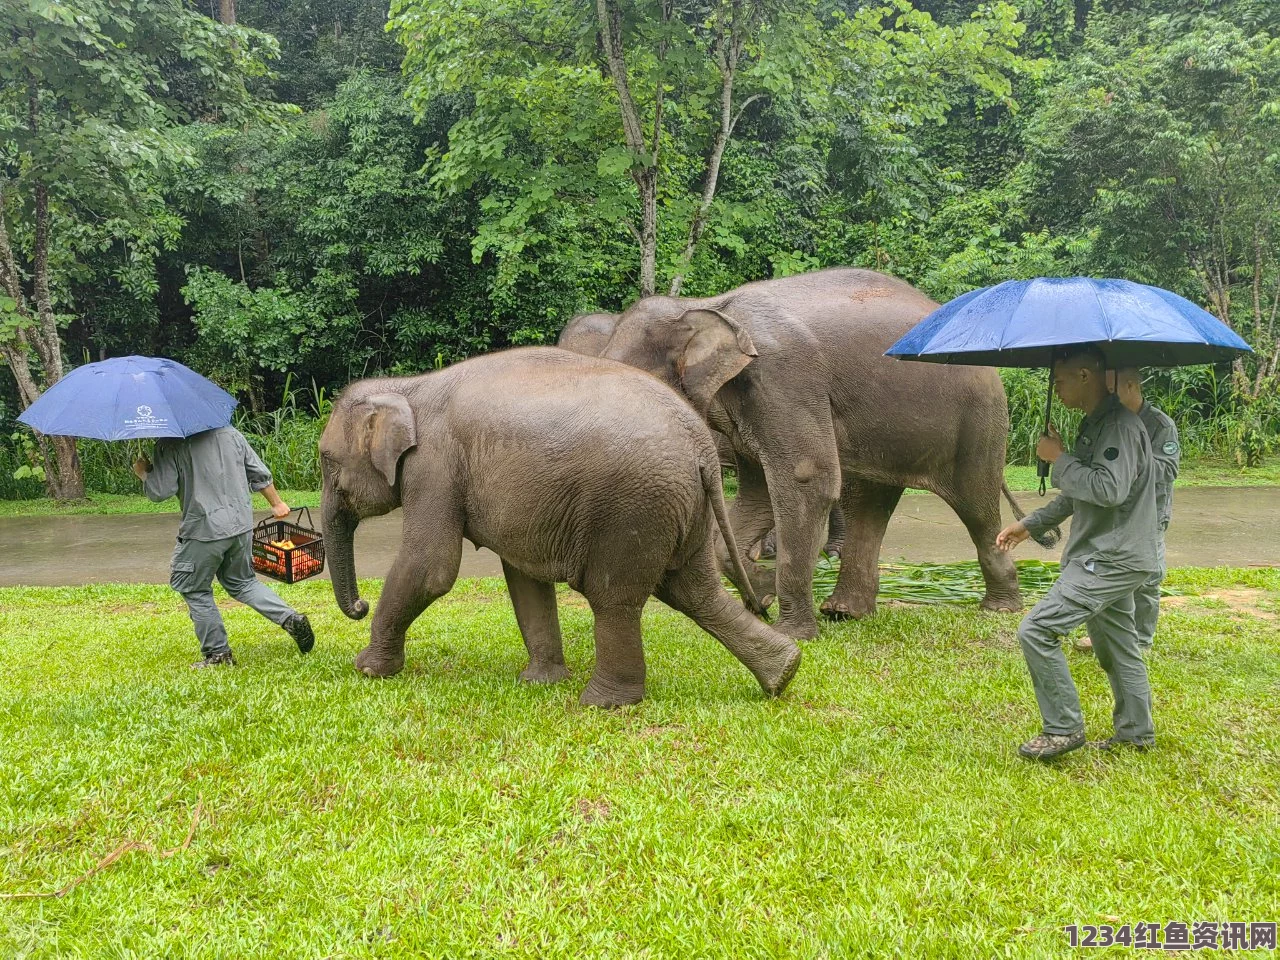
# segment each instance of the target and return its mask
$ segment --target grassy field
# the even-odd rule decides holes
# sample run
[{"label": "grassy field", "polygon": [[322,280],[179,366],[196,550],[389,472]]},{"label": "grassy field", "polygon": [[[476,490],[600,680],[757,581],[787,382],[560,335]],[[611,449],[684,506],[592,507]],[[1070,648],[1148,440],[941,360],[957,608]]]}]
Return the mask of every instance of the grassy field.
[{"label": "grassy field", "polygon": [[[162,586],[0,590],[0,893],[54,892],[83,877],[63,898],[0,900],[0,957],[620,957],[1053,956],[1066,954],[1064,923],[1276,919],[1280,908],[1280,570],[1179,571],[1151,660],[1160,747],[1150,754],[1080,752],[1051,767],[1020,761],[1013,748],[1039,725],[1011,616],[982,615],[971,607],[887,607],[869,621],[824,627],[785,697],[766,702],[745,669],[689,622],[656,603],[645,614],[650,698],[638,707],[605,713],[576,705],[592,661],[589,613],[574,594],[561,597],[571,681],[537,689],[516,683],[524,650],[500,581],[464,581],[412,629],[406,673],[386,682],[357,677],[350,664],[369,628],[341,618],[324,583],[282,589],[318,626],[318,649],[302,660],[286,636],[242,607],[225,604],[240,667],[208,673],[187,670],[197,651],[180,601]],[[1110,697],[1103,674],[1087,655],[1071,652],[1092,737],[1109,733]]]},{"label": "grassy field", "polygon": [[[172,498],[161,503],[153,503],[140,495],[95,494],[80,503],[60,504],[46,499],[24,500],[0,500],[0,517],[59,515],[110,515],[177,512],[178,500]],[[1187,465],[1176,483],[1177,487],[1201,487],[1280,486],[1280,460],[1255,469],[1242,470],[1232,464],[1215,462],[1192,463]],[[1008,466],[1006,470],[1006,481],[1012,491],[1030,491],[1039,489],[1035,466]],[[311,491],[281,491],[281,497],[292,506],[316,508],[319,503],[319,493]],[[259,495],[254,495],[255,509],[267,510],[267,502]],[[725,486],[730,495],[736,492],[736,483],[731,476]],[[908,490],[909,494],[923,491]]]}]

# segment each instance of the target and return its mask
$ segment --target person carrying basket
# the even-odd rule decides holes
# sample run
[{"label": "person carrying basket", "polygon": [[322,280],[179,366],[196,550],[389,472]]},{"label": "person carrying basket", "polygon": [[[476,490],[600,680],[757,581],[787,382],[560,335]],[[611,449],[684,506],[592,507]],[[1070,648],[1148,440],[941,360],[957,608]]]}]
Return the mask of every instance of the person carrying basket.
[{"label": "person carrying basket", "polygon": [[314,647],[315,636],[307,617],[291,608],[275,592],[257,580],[252,567],[252,539],[253,519],[251,491],[264,494],[276,518],[284,518],[291,512],[274,487],[272,474],[239,431],[227,425],[183,438],[162,438],[156,442],[154,464],[143,456],[132,465],[149,499],[157,503],[177,494],[182,504],[182,518],[172,563],[170,586],[185,599],[204,658],[192,665],[194,669],[235,664],[221,615],[213,598],[212,583],[215,576],[230,595],[285,630],[305,655]]}]

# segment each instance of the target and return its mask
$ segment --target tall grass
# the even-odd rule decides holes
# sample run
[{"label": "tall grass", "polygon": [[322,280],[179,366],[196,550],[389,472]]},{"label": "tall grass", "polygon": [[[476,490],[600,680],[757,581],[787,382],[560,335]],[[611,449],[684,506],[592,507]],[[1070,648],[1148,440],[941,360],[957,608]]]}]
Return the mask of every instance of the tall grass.
[{"label": "tall grass", "polygon": [[[1251,435],[1263,436],[1273,444],[1280,436],[1280,396],[1275,389],[1250,402],[1235,390],[1229,376],[1219,374],[1215,368],[1201,366],[1150,372],[1143,383],[1144,397],[1169,415],[1178,426],[1184,459],[1232,459]],[[1048,372],[1041,370],[1001,369],[1009,405],[1010,431],[1007,453],[1008,463],[1025,465],[1034,462],[1034,446],[1042,431]],[[1078,412],[1067,410],[1055,398],[1051,420],[1065,437],[1073,436],[1081,418]]]}]

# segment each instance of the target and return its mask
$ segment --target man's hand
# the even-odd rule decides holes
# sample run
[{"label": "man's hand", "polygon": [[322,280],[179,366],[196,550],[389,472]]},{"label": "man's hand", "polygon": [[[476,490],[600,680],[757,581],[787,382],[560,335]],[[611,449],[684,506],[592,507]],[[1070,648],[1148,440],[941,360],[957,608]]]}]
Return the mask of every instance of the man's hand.
[{"label": "man's hand", "polygon": [[132,466],[133,471],[140,481],[145,481],[146,476],[151,468],[151,464],[148,458],[144,456],[135,460]]},{"label": "man's hand", "polygon": [[1021,521],[1017,521],[1005,528],[999,533],[996,539],[996,547],[1003,552],[1007,552],[1013,549],[1019,544],[1029,538],[1029,532]]},{"label": "man's hand", "polygon": [[1047,426],[1047,434],[1039,439],[1036,448],[1036,455],[1042,461],[1052,464],[1065,452],[1065,447],[1057,430],[1051,424]]},{"label": "man's hand", "polygon": [[288,504],[281,500],[279,500],[272,505],[272,513],[275,518],[280,519],[284,519],[290,514],[291,510]]}]

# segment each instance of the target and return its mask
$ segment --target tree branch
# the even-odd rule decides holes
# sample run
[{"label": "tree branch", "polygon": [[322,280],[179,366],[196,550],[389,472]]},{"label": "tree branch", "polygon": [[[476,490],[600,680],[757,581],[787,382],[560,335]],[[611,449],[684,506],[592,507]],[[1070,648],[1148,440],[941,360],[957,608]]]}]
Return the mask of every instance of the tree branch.
[{"label": "tree branch", "polygon": [[729,132],[731,136],[741,118],[750,104],[765,97],[765,94],[753,94],[744,101],[740,106],[736,115],[733,119],[730,125]]},{"label": "tree branch", "polygon": [[[43,180],[37,179],[33,187],[34,210],[33,215],[34,239],[32,264],[34,304],[38,323],[34,330],[34,345],[44,368],[46,387],[59,381],[63,374],[61,347],[52,305],[49,278],[49,251],[50,217],[48,186]],[[39,112],[38,93],[34,78],[30,78],[28,91],[29,129],[33,139],[39,134]]]},{"label": "tree branch", "polygon": [[620,102],[625,139],[629,148],[638,154],[644,150],[643,131],[635,104],[630,91],[622,45],[620,10],[608,0],[596,0],[598,22],[606,59]]},{"label": "tree branch", "polygon": [[705,230],[717,188],[722,159],[736,121],[732,113],[732,101],[736,73],[743,46],[743,38],[736,33],[739,2],[734,2],[734,20],[729,27],[730,32],[717,43],[717,58],[722,77],[719,122],[707,163],[701,201],[691,224],[685,250],[679,262],[680,266],[670,285],[669,295],[674,297],[680,294],[684,279],[699,241]]}]

